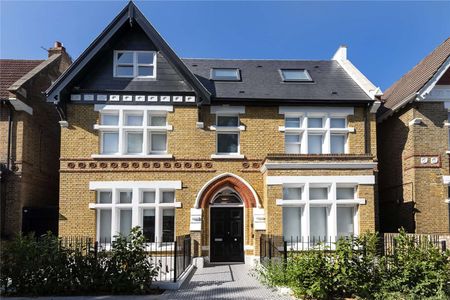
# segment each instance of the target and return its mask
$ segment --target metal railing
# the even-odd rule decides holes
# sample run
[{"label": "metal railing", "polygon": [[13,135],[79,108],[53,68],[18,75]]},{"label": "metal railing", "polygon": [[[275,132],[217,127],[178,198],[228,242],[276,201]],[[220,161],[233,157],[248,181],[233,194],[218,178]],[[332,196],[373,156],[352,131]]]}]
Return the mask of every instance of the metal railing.
[{"label": "metal railing", "polygon": [[[176,282],[192,262],[191,251],[191,239],[190,235],[185,235],[181,236],[177,236],[173,242],[163,242],[153,241],[145,244],[145,251],[147,252],[149,261],[155,266],[158,267],[158,274],[155,279],[158,281],[171,281]],[[92,254],[96,259],[99,252],[106,252],[112,250],[114,243],[112,243],[108,240],[96,241],[90,237],[80,236],[67,236],[58,238],[61,247],[80,251],[83,255]]]},{"label": "metal railing", "polygon": [[[450,235],[426,234],[417,234],[407,233],[406,237],[409,243],[415,247],[419,247],[425,249],[433,247],[438,249],[444,252],[447,250],[447,246],[450,241]],[[399,237],[399,233],[383,233],[383,255],[393,255],[398,247],[397,238]]]}]

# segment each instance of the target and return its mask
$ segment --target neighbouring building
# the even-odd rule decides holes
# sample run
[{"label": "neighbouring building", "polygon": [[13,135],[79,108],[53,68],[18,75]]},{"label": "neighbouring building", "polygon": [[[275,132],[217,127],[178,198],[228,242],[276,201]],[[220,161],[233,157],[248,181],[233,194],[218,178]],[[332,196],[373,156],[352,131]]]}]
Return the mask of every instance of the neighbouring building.
[{"label": "neighbouring building", "polygon": [[1,210],[1,234],[2,238],[12,237],[21,231],[34,231],[39,234],[49,230],[57,231],[58,217],[58,200],[60,129],[54,126],[59,119],[57,112],[54,106],[48,103],[43,93],[62,73],[70,65],[71,61],[63,46],[57,42],[54,47],[48,50],[48,60],[20,60],[0,59],[0,188]]},{"label": "neighbouring building", "polygon": [[380,110],[378,118],[378,128],[379,146],[378,153],[380,170],[379,177],[379,187],[381,229],[386,232],[396,232],[401,226],[409,232],[424,233],[450,233],[450,202],[449,189],[450,179],[449,166],[450,142],[449,138],[450,120],[450,38],[445,41],[411,70],[390,87],[384,94],[383,99],[384,104]]},{"label": "neighbouring building", "polygon": [[149,242],[174,240],[175,235],[190,234],[194,242],[193,255],[207,257],[212,261],[241,261],[258,253],[260,236],[265,233],[312,242],[376,230],[376,188],[377,182],[376,111],[380,103],[377,98],[382,93],[347,60],[346,47],[340,47],[331,60],[273,60],[183,59],[177,56],[131,1],[47,92],[48,100],[60,107],[64,117],[61,123],[60,208],[59,235],[64,236],[88,236],[107,243],[118,233],[127,234],[132,226],[140,226]]}]

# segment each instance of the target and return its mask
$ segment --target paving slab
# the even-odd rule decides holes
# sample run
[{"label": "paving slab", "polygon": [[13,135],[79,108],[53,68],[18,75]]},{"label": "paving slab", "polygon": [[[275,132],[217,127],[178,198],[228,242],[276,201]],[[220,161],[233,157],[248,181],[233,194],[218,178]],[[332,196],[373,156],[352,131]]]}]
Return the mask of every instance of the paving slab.
[{"label": "paving slab", "polygon": [[279,295],[276,291],[264,286],[258,281],[256,277],[251,274],[251,270],[248,265],[242,264],[217,264],[219,265],[210,264],[196,270],[191,279],[186,281],[180,289],[176,291],[166,291],[163,295],[165,299],[180,299],[187,300],[194,299],[198,300],[209,299],[275,299],[285,300],[294,298],[284,295]]}]

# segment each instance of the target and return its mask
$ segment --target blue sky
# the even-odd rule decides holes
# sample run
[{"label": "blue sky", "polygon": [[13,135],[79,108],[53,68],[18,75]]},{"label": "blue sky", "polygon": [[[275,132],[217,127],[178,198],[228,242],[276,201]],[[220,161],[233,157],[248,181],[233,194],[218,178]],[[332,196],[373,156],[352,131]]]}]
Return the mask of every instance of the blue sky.
[{"label": "blue sky", "polygon": [[[136,1],[138,6],[180,57],[229,58],[329,59],[341,43],[349,46],[349,58],[369,79],[384,90],[416,64],[450,35],[450,2],[417,2],[413,1],[381,2],[356,1],[346,2],[312,2],[230,1],[226,2],[210,1],[163,1]],[[0,1],[0,58],[43,59],[47,54],[41,47],[50,47],[56,39],[62,41],[73,58],[77,57],[127,3],[127,1]]]}]

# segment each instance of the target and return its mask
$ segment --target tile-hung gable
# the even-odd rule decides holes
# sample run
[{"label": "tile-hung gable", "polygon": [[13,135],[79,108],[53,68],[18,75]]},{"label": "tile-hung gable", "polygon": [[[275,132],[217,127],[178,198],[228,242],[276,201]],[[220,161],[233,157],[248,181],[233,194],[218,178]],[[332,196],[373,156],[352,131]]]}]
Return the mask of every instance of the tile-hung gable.
[{"label": "tile-hung gable", "polygon": [[87,235],[110,242],[117,232],[128,233],[131,226],[140,226],[149,241],[169,241],[182,234],[189,234],[196,241],[193,254],[214,261],[243,261],[259,254],[259,237],[264,233],[302,240],[311,247],[317,239],[333,241],[340,237],[375,229],[375,173],[376,169],[375,118],[380,91],[347,60],[346,47],[340,47],[332,59],[323,61],[285,60],[180,59],[131,1],[127,6],[47,92],[49,101],[56,102],[62,114],[61,178],[67,184],[61,185],[61,213],[66,218],[60,222],[60,235]]}]

